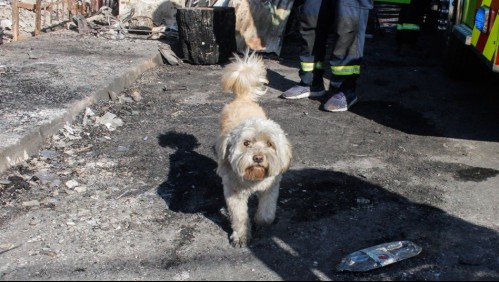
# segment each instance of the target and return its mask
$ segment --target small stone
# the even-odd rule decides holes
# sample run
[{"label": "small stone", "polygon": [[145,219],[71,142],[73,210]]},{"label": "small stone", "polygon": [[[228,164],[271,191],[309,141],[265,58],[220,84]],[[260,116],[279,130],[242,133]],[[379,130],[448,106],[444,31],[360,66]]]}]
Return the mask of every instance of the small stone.
[{"label": "small stone", "polygon": [[123,125],[123,120],[119,118],[115,115],[109,112],[106,112],[103,116],[96,119],[96,124],[100,124],[106,126],[110,132],[116,130],[116,128]]},{"label": "small stone", "polygon": [[118,97],[118,102],[121,103],[131,103],[135,101],[132,98],[128,97],[124,96],[126,95],[121,95],[119,96]]},{"label": "small stone", "polygon": [[12,21],[8,19],[4,19],[0,21],[0,27],[2,27],[7,30],[10,30],[12,26]]},{"label": "small stone", "polygon": [[118,95],[113,91],[109,90],[108,92],[110,100],[113,101],[117,101],[118,99]]},{"label": "small stone", "polygon": [[59,154],[54,150],[42,150],[40,153],[41,156],[45,158],[50,159],[56,158]]},{"label": "small stone", "polygon": [[53,173],[46,171],[39,171],[41,172],[37,172],[35,175],[40,181],[43,185],[47,185],[51,187],[55,187],[59,186],[60,182],[61,182],[58,176]]},{"label": "small stone", "polygon": [[30,52],[28,54],[29,59],[36,59],[34,60],[38,59],[38,56]]},{"label": "small stone", "polygon": [[87,188],[84,186],[80,187],[76,187],[74,190],[79,193],[82,193],[87,191]]},{"label": "small stone", "polygon": [[134,88],[134,90],[133,88],[130,94],[131,98],[136,102],[138,102],[142,99],[140,91],[138,89]]},{"label": "small stone", "polygon": [[40,202],[36,200],[32,200],[34,201],[27,201],[22,203],[22,206],[25,207],[38,207],[40,206]]},{"label": "small stone", "polygon": [[65,184],[67,187],[71,189],[80,185],[79,184],[77,181],[74,180],[70,180],[65,183]]},{"label": "small stone", "polygon": [[129,146],[124,146],[120,145],[119,147],[118,145],[118,151],[120,152],[124,152],[129,151]]},{"label": "small stone", "polygon": [[10,249],[14,247],[14,245],[12,244],[0,244],[0,251],[2,251]]},{"label": "small stone", "polygon": [[174,280],[181,281],[185,281],[190,279],[190,275],[189,272],[185,271],[180,272],[182,273],[177,273],[174,278]]},{"label": "small stone", "polygon": [[54,257],[57,256],[57,253],[53,251],[49,250],[42,250],[40,253],[40,254],[45,255],[50,257]]},{"label": "small stone", "polygon": [[75,190],[72,190],[66,189],[62,191],[68,195],[72,195],[76,193]]},{"label": "small stone", "polygon": [[356,201],[359,204],[369,204],[372,202],[368,199],[364,198],[360,197],[361,198],[357,198]]}]

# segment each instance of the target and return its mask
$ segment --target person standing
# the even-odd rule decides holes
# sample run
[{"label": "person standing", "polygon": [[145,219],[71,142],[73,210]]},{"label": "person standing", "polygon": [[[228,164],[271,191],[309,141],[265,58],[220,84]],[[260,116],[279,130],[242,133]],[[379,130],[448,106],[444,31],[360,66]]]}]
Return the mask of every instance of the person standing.
[{"label": "person standing", "polygon": [[425,17],[429,14],[430,8],[431,0],[411,0],[409,4],[403,5],[402,6],[400,11],[397,25],[396,38],[398,44],[397,53],[403,53],[409,49],[416,49],[420,33],[422,27],[425,22]]},{"label": "person standing", "polygon": [[301,41],[300,60],[301,65],[299,70],[300,82],[283,93],[283,99],[297,99],[322,96],[326,93],[323,78],[325,71],[325,62],[328,39],[332,36],[331,54],[329,58],[329,65],[331,73],[331,81],[329,89],[331,96],[323,106],[324,110],[332,112],[346,111],[357,102],[356,89],[356,82],[360,75],[360,66],[362,61],[369,11],[373,6],[373,0],[304,0],[299,15]]}]

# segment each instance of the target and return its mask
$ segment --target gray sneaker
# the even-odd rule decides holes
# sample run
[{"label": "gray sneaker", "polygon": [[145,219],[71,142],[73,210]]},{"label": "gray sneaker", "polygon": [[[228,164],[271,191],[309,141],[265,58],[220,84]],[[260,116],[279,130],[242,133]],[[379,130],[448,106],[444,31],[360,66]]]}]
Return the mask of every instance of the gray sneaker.
[{"label": "gray sneaker", "polygon": [[282,97],[286,99],[299,99],[311,97],[319,97],[324,95],[325,94],[325,90],[324,85],[311,86],[307,86],[299,84],[298,84],[289,89],[282,94]]},{"label": "gray sneaker", "polygon": [[357,97],[353,94],[349,95],[349,97],[347,97],[343,92],[339,92],[335,94],[324,104],[324,110],[332,112],[339,112],[346,111],[358,101]]}]

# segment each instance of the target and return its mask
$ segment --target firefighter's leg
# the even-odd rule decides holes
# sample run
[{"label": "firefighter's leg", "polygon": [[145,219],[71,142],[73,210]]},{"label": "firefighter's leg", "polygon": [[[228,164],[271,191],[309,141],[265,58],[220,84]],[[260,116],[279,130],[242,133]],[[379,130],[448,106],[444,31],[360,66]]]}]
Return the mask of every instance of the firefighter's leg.
[{"label": "firefighter's leg", "polygon": [[328,31],[330,24],[326,23],[331,19],[329,8],[331,5],[331,0],[305,0],[300,10],[299,16],[300,24],[301,45],[300,56],[300,69],[299,71],[300,83],[294,86],[283,93],[283,97],[287,99],[297,99],[309,97],[315,97],[322,96],[325,92],[323,81],[325,51]]},{"label": "firefighter's leg", "polygon": [[428,11],[430,7],[430,0],[412,0],[410,4],[404,5],[402,7],[399,14],[399,19],[397,25],[396,37],[398,44],[399,51],[402,51],[401,48],[408,47],[415,47],[418,41],[420,34],[421,27],[424,22],[425,15]]},{"label": "firefighter's leg", "polygon": [[332,1],[330,0],[325,1],[319,0],[305,0],[300,10],[300,30],[301,40],[300,61],[302,65],[300,71],[300,77],[302,82],[308,85],[313,84],[314,80],[313,70],[319,70],[316,72],[320,75],[324,73],[320,67],[324,62],[328,32],[332,18],[331,13]]},{"label": "firefighter's leg", "polygon": [[318,16],[316,37],[313,50],[311,54],[314,59],[314,75],[312,85],[319,88],[324,86],[324,81],[323,79],[325,71],[325,65],[326,50],[329,34],[330,28],[332,24],[333,18],[333,9],[335,0],[324,0],[321,4]]},{"label": "firefighter's leg", "polygon": [[[365,35],[369,13],[369,9],[346,5],[339,5],[337,11],[337,20],[333,26],[337,39],[333,47],[330,61],[331,71],[331,89],[333,96],[324,104],[324,109],[328,111],[345,111],[357,101],[355,92],[357,79],[360,75],[360,67],[364,51]],[[340,2],[345,0],[339,0]]]}]

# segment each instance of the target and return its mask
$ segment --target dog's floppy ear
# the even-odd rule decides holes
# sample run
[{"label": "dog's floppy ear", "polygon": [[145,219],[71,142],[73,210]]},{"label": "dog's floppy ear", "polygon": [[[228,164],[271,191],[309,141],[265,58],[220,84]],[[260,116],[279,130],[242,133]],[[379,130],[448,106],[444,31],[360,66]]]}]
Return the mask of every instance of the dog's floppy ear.
[{"label": "dog's floppy ear", "polygon": [[281,142],[279,143],[282,145],[277,147],[277,153],[282,163],[281,166],[281,172],[283,173],[289,169],[292,157],[292,149],[291,145],[284,134],[284,133],[278,138],[282,138]]},{"label": "dog's floppy ear", "polygon": [[280,126],[280,125],[271,120],[267,120],[266,123],[271,132],[269,135],[272,141],[275,145],[276,155],[277,159],[277,163],[273,166],[274,170],[273,174],[276,175],[276,173],[283,173],[289,169],[291,163],[292,155],[292,147],[285,133]]},{"label": "dog's floppy ear", "polygon": [[224,160],[226,160],[228,150],[230,145],[229,142],[229,138],[228,134],[222,134],[224,135],[220,135],[216,143],[216,152],[219,164],[223,163]]}]

